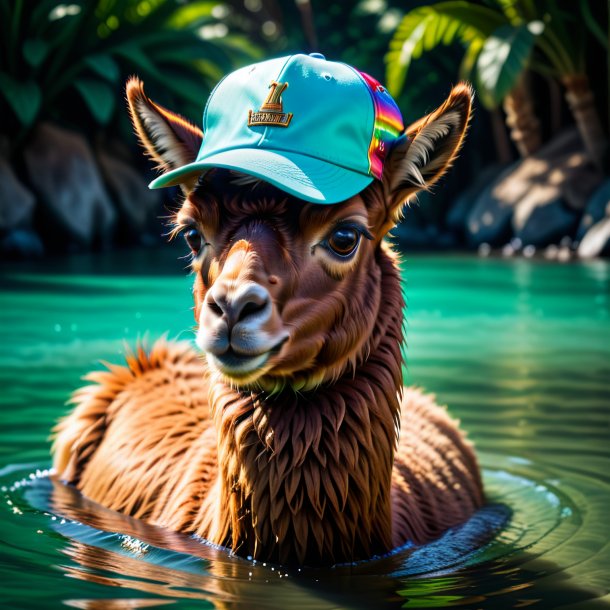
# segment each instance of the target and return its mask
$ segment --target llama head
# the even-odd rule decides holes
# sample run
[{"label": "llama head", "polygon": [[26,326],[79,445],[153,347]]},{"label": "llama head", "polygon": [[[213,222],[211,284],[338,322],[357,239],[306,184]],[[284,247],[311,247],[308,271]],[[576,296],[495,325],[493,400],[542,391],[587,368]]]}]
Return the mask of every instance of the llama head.
[{"label": "llama head", "polygon": [[[176,216],[176,233],[182,232],[192,252],[197,343],[206,354],[212,370],[236,387],[278,391],[286,385],[302,392],[337,378],[363,361],[379,339],[379,319],[384,310],[382,259],[387,261],[389,252],[383,238],[399,219],[404,204],[420,190],[429,188],[447,171],[460,148],[470,118],[472,90],[466,84],[454,86],[447,100],[436,110],[407,128],[386,156],[382,177],[351,198],[333,205],[321,205],[296,198],[262,180],[225,169],[212,169],[200,176],[187,176],[181,185],[186,198]],[[147,98],[140,80],[133,78],[127,84],[127,96],[132,120],[142,145],[163,171],[171,171],[195,160],[204,135],[197,127]]]}]

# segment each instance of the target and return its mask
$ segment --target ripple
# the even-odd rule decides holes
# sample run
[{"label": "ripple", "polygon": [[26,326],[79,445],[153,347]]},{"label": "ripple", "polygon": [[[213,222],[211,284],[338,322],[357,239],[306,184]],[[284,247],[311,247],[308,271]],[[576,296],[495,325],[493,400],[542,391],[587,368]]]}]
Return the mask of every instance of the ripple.
[{"label": "ripple", "polygon": [[[607,595],[604,574],[590,566],[608,564],[608,537],[589,523],[604,523],[599,516],[607,510],[606,498],[607,486],[585,472],[560,472],[551,466],[521,458],[483,454],[484,480],[489,502],[464,525],[454,528],[432,543],[418,547],[408,545],[377,559],[326,569],[295,569],[238,558],[221,548],[201,540],[159,528],[101,507],[83,497],[74,489],[58,482],[49,471],[32,464],[10,466],[0,471],[1,509],[10,523],[8,539],[2,540],[30,569],[52,579],[59,574],[105,591],[120,588],[116,603],[128,596],[130,607],[148,607],[169,603],[187,606],[190,601],[206,602],[217,608],[332,608],[337,606],[353,608],[442,607],[473,604],[481,608],[518,607],[536,603],[537,599],[553,600],[553,606],[588,603]],[[99,593],[89,598],[59,598],[53,601],[77,608],[96,608]],[[31,541],[34,531],[41,544],[31,548],[20,542]],[[578,587],[568,585],[570,577],[577,577]]]}]

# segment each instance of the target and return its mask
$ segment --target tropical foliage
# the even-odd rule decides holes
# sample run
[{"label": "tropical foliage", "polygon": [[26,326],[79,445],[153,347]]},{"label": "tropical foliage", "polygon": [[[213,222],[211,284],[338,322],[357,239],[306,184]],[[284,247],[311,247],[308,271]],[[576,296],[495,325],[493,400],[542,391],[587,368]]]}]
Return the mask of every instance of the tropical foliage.
[{"label": "tropical foliage", "polygon": [[122,81],[129,73],[137,72],[154,87],[155,83],[181,108],[192,108],[196,117],[211,86],[227,71],[260,55],[260,51],[239,34],[229,33],[221,19],[226,17],[226,10],[216,2],[200,1],[180,4],[173,0],[72,0],[69,4],[57,0],[0,0],[0,109],[8,124],[2,131],[13,131],[19,141],[40,118],[52,118],[72,122],[80,113],[73,100],[78,99],[89,115],[83,118],[82,124],[94,122],[102,127],[110,122],[121,99]]},{"label": "tropical foliage", "polygon": [[[416,8],[406,14],[396,31],[386,58],[388,88],[396,95],[402,88],[412,61],[438,46],[461,43],[465,49],[460,72],[461,77],[472,80],[475,84],[481,101],[489,108],[496,107],[522,85],[522,77],[527,69],[558,79],[567,89],[567,98],[572,110],[581,107],[584,99],[592,97],[586,76],[585,63],[587,38],[592,36],[597,44],[608,46],[608,39],[592,14],[587,0],[574,1],[568,6],[556,0],[488,0],[484,3],[464,0],[450,0]],[[604,144],[593,133],[602,134],[600,120],[595,115],[593,105],[589,102],[586,114],[575,112],[575,117],[592,158],[599,163]]]}]

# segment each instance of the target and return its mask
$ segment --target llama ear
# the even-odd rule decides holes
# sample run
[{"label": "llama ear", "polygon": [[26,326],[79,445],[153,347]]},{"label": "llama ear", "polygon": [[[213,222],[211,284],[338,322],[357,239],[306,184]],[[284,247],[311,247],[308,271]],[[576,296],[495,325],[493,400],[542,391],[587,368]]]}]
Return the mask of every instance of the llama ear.
[{"label": "llama ear", "polygon": [[[197,127],[181,116],[166,109],[149,99],[145,94],[143,84],[137,77],[133,76],[128,81],[126,87],[126,94],[130,116],[136,133],[147,153],[156,163],[159,170],[166,172],[190,163],[195,160],[203,139],[203,132]],[[182,190],[189,191],[193,185],[185,184]]]},{"label": "llama ear", "polygon": [[444,104],[407,128],[404,135],[398,140],[392,149],[384,167],[383,180],[388,210],[386,232],[399,220],[403,204],[416,193],[421,190],[427,190],[441,178],[451,166],[462,145],[470,118],[473,93],[471,86],[463,82],[454,87]]}]

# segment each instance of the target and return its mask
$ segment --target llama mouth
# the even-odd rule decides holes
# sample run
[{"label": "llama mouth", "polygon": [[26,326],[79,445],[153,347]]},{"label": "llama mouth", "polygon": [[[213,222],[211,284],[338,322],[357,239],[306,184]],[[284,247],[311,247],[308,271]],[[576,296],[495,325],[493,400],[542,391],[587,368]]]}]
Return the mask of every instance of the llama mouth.
[{"label": "llama mouth", "polygon": [[278,353],[286,340],[283,340],[270,350],[254,356],[250,355],[242,355],[235,352],[230,346],[227,351],[220,355],[207,352],[208,359],[215,368],[225,375],[237,379],[242,379],[260,369],[265,365],[269,358]]}]

